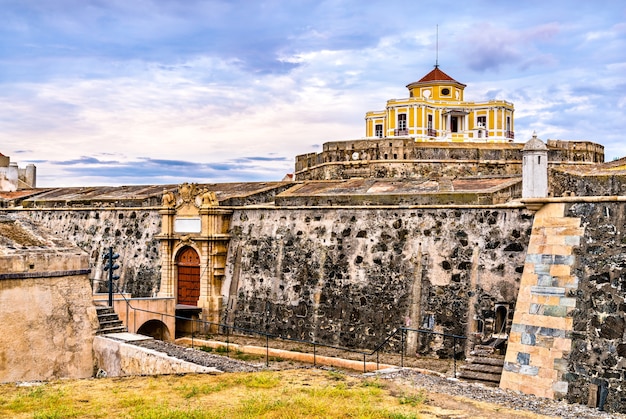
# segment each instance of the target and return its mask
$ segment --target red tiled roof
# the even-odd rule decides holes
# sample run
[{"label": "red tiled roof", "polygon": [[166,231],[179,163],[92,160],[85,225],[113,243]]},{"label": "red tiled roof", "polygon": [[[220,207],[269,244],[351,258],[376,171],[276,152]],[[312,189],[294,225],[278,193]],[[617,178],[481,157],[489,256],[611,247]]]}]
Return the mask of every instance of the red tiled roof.
[{"label": "red tiled roof", "polygon": [[442,81],[452,81],[457,82],[453,78],[447,75],[447,74],[440,70],[438,66],[436,66],[433,70],[420,79],[419,82]]}]

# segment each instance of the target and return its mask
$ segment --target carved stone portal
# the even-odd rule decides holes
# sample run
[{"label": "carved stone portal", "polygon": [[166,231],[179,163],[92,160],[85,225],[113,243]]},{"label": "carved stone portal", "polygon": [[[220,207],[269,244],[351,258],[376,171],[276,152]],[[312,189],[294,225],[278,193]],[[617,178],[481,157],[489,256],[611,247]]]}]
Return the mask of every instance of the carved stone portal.
[{"label": "carved stone portal", "polygon": [[[159,212],[162,216],[162,232],[158,237],[161,241],[161,251],[162,259],[160,297],[176,297],[177,308],[198,307],[201,311],[201,319],[216,323],[220,322],[222,307],[222,283],[224,278],[227,253],[230,238],[229,229],[232,210],[221,209],[215,193],[204,188],[200,188],[194,183],[183,183],[174,191],[164,191],[163,200],[163,209]],[[195,293],[180,292],[191,286],[197,279],[199,283],[199,296],[195,302]],[[187,255],[192,255],[197,253],[198,268],[191,269]],[[178,281],[185,281],[181,285]]]}]

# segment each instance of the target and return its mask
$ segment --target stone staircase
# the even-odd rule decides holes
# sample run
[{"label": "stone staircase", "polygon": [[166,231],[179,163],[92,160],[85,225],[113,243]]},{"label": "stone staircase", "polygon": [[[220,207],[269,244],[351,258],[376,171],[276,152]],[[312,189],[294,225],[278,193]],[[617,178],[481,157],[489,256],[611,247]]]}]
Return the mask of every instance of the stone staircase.
[{"label": "stone staircase", "polygon": [[492,346],[480,345],[476,345],[470,356],[466,359],[466,363],[460,367],[457,377],[465,381],[481,383],[487,386],[497,387],[499,385],[503,368],[505,356],[498,354],[496,349]]},{"label": "stone staircase", "polygon": [[112,307],[104,306],[96,306],[97,314],[100,326],[96,333],[98,335],[102,335],[112,333],[118,333],[127,332],[127,328],[123,324],[123,323],[115,312]]}]

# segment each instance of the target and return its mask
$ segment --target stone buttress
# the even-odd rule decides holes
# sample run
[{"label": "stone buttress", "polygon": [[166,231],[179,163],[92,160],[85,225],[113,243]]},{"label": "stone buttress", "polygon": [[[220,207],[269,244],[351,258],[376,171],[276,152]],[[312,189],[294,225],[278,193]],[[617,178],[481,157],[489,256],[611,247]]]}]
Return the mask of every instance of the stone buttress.
[{"label": "stone buttress", "polygon": [[584,231],[580,218],[564,217],[565,203],[551,203],[543,206],[537,213],[534,222],[518,296],[501,380],[500,387],[548,398],[563,398],[567,395],[568,384],[564,377],[566,373],[568,357],[572,347],[573,313],[576,305],[575,294],[578,288],[578,278],[571,274],[574,258],[573,249],[579,245]]}]

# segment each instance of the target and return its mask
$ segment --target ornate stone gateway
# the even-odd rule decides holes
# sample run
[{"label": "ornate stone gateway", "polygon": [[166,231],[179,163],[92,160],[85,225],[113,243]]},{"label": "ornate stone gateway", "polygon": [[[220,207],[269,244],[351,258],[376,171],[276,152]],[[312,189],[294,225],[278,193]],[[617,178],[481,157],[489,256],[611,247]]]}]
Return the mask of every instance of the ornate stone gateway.
[{"label": "ornate stone gateway", "polygon": [[162,232],[158,237],[161,241],[162,266],[161,271],[161,283],[159,297],[175,297],[177,302],[177,310],[187,309],[191,306],[197,306],[202,320],[219,323],[222,307],[222,283],[224,276],[228,245],[230,238],[228,232],[232,211],[219,208],[219,203],[214,192],[199,187],[195,184],[184,183],[180,185],[176,191],[164,191],[162,203]]}]

